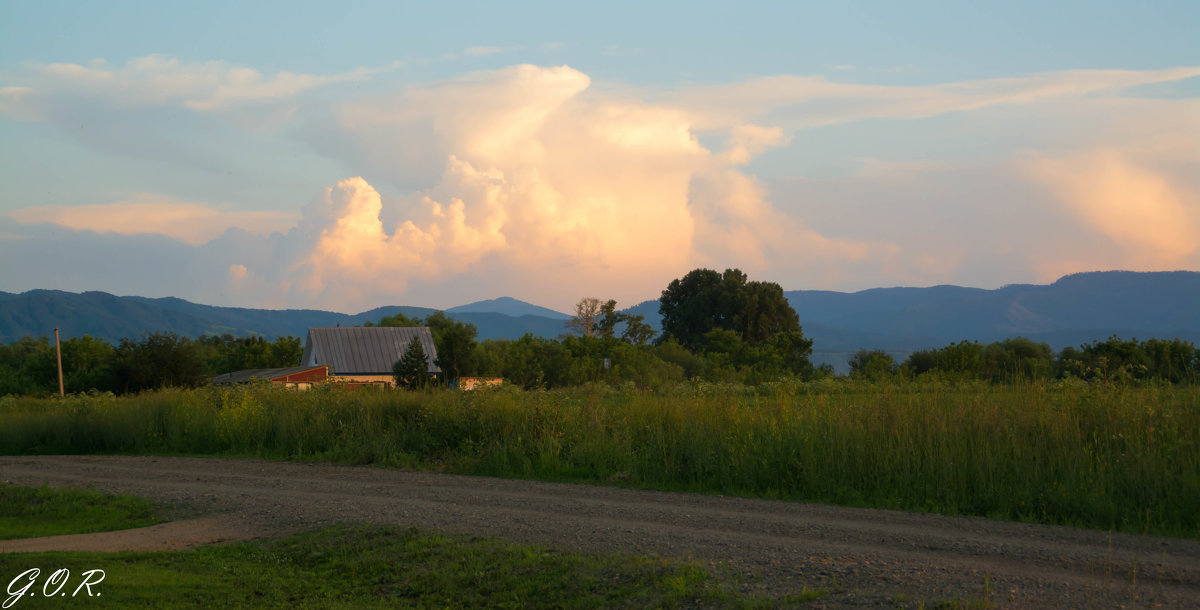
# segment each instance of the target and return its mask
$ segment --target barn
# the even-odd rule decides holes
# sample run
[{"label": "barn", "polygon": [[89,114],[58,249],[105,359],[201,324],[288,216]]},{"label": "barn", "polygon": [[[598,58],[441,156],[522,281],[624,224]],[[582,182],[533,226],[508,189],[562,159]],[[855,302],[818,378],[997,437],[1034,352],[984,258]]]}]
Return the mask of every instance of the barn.
[{"label": "barn", "polygon": [[212,383],[221,385],[268,381],[274,385],[304,390],[310,388],[314,384],[324,382],[329,375],[329,366],[302,366],[300,367],[261,369],[248,369],[219,375],[212,377]]},{"label": "barn", "polygon": [[414,339],[421,344],[427,359],[427,371],[430,376],[440,375],[442,370],[436,365],[437,353],[432,334],[428,327],[312,327],[308,330],[300,366],[329,366],[331,380],[356,385],[394,385],[392,368]]}]

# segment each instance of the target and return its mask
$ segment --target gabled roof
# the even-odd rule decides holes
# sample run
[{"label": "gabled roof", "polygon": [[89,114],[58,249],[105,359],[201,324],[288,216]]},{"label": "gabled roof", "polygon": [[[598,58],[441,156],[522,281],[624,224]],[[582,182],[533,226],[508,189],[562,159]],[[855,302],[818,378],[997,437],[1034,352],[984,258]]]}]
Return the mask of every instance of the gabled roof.
[{"label": "gabled roof", "polygon": [[434,362],[437,356],[432,334],[428,327],[311,327],[308,332],[301,365],[329,365],[331,375],[391,375],[394,363],[398,361],[413,340],[419,341],[426,354],[429,373],[441,373],[440,369]]},{"label": "gabled roof", "polygon": [[247,369],[214,376],[211,383],[217,384],[240,383],[258,379],[274,381],[294,375],[308,372],[321,367],[315,366],[302,366],[298,367],[261,369]]}]

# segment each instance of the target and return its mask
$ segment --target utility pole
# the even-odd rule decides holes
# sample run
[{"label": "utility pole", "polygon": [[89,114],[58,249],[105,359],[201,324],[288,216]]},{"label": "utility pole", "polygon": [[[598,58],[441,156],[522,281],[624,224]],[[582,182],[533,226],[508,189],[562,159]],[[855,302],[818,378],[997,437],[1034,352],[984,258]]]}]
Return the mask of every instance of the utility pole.
[{"label": "utility pole", "polygon": [[55,338],[57,357],[58,377],[60,396],[65,396],[63,376],[62,366],[61,347],[59,336],[59,328],[54,328]]}]

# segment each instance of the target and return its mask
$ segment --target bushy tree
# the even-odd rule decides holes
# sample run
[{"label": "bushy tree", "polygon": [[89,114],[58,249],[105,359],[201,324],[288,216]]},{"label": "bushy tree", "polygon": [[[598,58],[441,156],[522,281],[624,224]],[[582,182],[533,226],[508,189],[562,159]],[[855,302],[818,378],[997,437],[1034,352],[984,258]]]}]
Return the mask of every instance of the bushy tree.
[{"label": "bushy tree", "polygon": [[569,355],[559,342],[539,337],[530,334],[526,334],[518,339],[510,341],[498,340],[488,340],[481,343],[475,352],[482,374],[501,377],[508,383],[527,389],[556,386],[563,381],[564,368],[563,363],[569,360]]},{"label": "bushy tree", "polygon": [[715,328],[734,332],[748,345],[760,345],[779,333],[802,332],[797,315],[785,298],[781,287],[777,284],[765,282],[748,282],[745,274],[737,269],[727,269],[722,275],[711,269],[696,269],[679,279],[673,280],[661,295],[659,311],[662,315],[663,338],[670,337],[694,352],[702,348],[705,335]]},{"label": "bushy tree", "polygon": [[773,283],[747,281],[747,276],[738,269],[727,269],[722,275],[711,269],[696,269],[679,279],[672,281],[660,298],[660,312],[663,316],[661,342],[672,340],[688,350],[706,355],[709,376],[727,368],[721,379],[736,378],[748,381],[783,375],[811,374],[811,340],[804,338],[797,315],[785,298],[781,287]]},{"label": "bushy tree", "polygon": [[462,376],[475,374],[477,370],[475,359],[477,328],[473,324],[461,322],[448,317],[442,312],[437,312],[425,318],[424,325],[430,328],[437,351],[436,363],[447,380],[454,379]]},{"label": "bushy tree", "polygon": [[732,316],[733,323],[731,329],[739,332],[744,341],[752,345],[761,345],[780,333],[801,332],[798,316],[784,295],[781,287],[777,283],[761,282],[743,282],[735,301],[736,308]]},{"label": "bushy tree", "polygon": [[202,335],[193,342],[204,363],[206,372],[212,376],[245,369],[260,369],[293,367],[299,365],[303,350],[300,339],[294,336],[280,337],[273,342],[259,336],[247,337],[235,337],[231,334],[227,333],[222,335]]},{"label": "bushy tree", "polygon": [[36,338],[26,336],[0,348],[0,395],[13,394],[39,395],[44,394],[57,393],[57,372],[54,348],[46,336]]},{"label": "bushy tree", "polygon": [[1054,372],[1054,352],[1048,344],[1035,342],[1023,337],[1018,337],[990,343],[983,349],[983,378],[993,381],[1026,381],[1049,378]]},{"label": "bushy tree", "polygon": [[623,320],[623,315],[616,311],[616,301],[611,299],[601,305],[599,318],[595,325],[596,335],[602,337],[610,337],[614,335],[616,328]]},{"label": "bushy tree", "polygon": [[270,366],[265,368],[280,368],[291,367],[300,365],[303,352],[303,345],[301,339],[295,336],[288,336],[284,337],[279,337],[270,345]]},{"label": "bushy tree", "polygon": [[705,358],[686,349],[673,339],[669,339],[653,346],[653,353],[659,360],[678,366],[686,379],[701,378],[706,374],[708,364]]},{"label": "bushy tree", "polygon": [[1178,383],[1194,383],[1200,370],[1200,354],[1191,343],[1177,339],[1168,340],[1152,339],[1142,342],[1112,336],[1104,341],[1097,341],[1074,348],[1064,348],[1060,353],[1056,364],[1061,374],[1078,376],[1087,379],[1130,381],[1156,379]]},{"label": "bushy tree", "polygon": [[65,390],[70,393],[85,392],[90,390],[113,391],[117,388],[114,366],[116,351],[114,347],[104,340],[85,335],[81,337],[74,337],[62,342],[64,381]]},{"label": "bushy tree", "polygon": [[860,349],[849,359],[850,376],[857,379],[878,380],[890,377],[896,370],[894,358],[885,351]]},{"label": "bushy tree", "polygon": [[1142,344],[1151,370],[1156,377],[1172,383],[1188,383],[1193,384],[1200,380],[1200,352],[1192,343],[1179,339],[1166,340],[1162,339],[1149,339]]},{"label": "bushy tree", "polygon": [[478,374],[479,366],[477,359],[477,338],[478,331],[475,325],[455,320],[439,310],[423,319],[419,316],[409,317],[401,312],[382,318],[377,325],[367,322],[364,326],[397,327],[429,327],[438,353],[434,361],[442,371],[447,381],[466,375]]},{"label": "bushy tree", "polygon": [[727,269],[725,277],[711,269],[695,269],[679,279],[673,280],[661,294],[659,311],[662,316],[662,333],[660,340],[672,339],[690,351],[698,351],[706,334],[715,328],[729,328],[732,324],[733,306],[735,302],[729,287],[744,284],[744,276]]},{"label": "bushy tree", "polygon": [[173,333],[149,333],[140,342],[123,338],[116,351],[114,365],[117,387],[124,392],[130,392],[168,387],[180,387],[187,388],[201,386],[206,380],[204,363],[195,345],[191,340]]},{"label": "bushy tree", "polygon": [[903,363],[902,368],[907,374],[914,377],[929,372],[936,372],[953,377],[970,378],[981,378],[984,366],[983,354],[985,346],[973,341],[960,341],[940,348],[914,351]]},{"label": "bushy tree", "polygon": [[645,316],[641,315],[623,314],[625,326],[621,336],[622,340],[634,345],[645,345],[652,340],[657,333],[649,324],[645,322]]}]

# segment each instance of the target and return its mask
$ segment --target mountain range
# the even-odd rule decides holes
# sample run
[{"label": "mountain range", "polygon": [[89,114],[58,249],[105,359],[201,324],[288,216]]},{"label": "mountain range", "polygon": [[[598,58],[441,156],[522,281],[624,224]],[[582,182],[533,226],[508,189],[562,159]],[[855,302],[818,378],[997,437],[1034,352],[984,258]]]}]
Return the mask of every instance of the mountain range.
[{"label": "mountain range", "polygon": [[[805,335],[814,340],[814,361],[844,370],[846,359],[860,348],[884,349],[900,360],[913,350],[937,347],[959,340],[993,341],[1016,335],[1047,343],[1055,350],[1117,335],[1126,338],[1179,338],[1200,344],[1200,271],[1144,272],[1107,271],[1068,275],[1049,285],[1011,285],[991,290],[953,286],[879,288],[850,293],[808,290],[784,292],[800,319]],[[121,297],[101,292],[74,293],[49,290],[34,290],[19,294],[0,292],[0,342],[9,343],[23,336],[49,335],[56,326],[65,338],[86,334],[115,343],[124,337],[139,337],[147,332],[168,331],[191,337],[207,334],[260,335],[270,339],[286,335],[303,336],[309,326],[359,325],[391,315],[426,316],[435,309],[390,305],[355,314],[310,310],[271,310],[208,306],[174,298]],[[528,333],[545,337],[560,336],[570,315],[507,297],[447,308],[446,316],[476,325],[481,339],[513,339]],[[657,329],[661,323],[657,300],[649,300],[624,311],[642,316]]]}]

